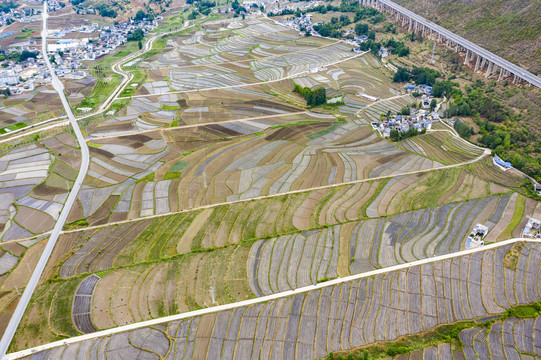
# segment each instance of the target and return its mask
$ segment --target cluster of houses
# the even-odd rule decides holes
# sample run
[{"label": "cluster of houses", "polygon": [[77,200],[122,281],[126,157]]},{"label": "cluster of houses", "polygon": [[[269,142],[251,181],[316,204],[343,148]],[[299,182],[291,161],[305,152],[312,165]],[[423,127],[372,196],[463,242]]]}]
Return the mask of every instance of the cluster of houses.
[{"label": "cluster of houses", "polygon": [[430,112],[426,110],[418,109],[410,109],[410,115],[392,115],[381,121],[371,123],[372,128],[378,131],[382,137],[389,137],[391,130],[397,130],[400,132],[406,132],[413,128],[420,132],[424,129],[429,130],[431,129],[433,121],[439,120],[439,114],[435,112]]},{"label": "cluster of houses", "polygon": [[[305,36],[307,32],[315,36],[319,35],[313,28],[314,25],[311,20],[312,18],[312,14],[302,14],[300,17],[293,17],[289,19],[283,20],[278,20],[278,23],[282,24],[298,31],[300,36]],[[269,14],[270,12],[266,13]]]},{"label": "cluster of houses", "polygon": [[[79,60],[94,60],[100,56],[108,54],[126,42],[131,33],[138,29],[142,29],[145,33],[157,27],[159,18],[152,21],[145,20],[141,21],[136,21],[132,20],[124,22],[116,23],[114,25],[100,26],[94,22],[91,26],[70,27],[65,29],[49,31],[52,37],[59,38],[55,44],[48,44],[48,52],[51,54],[61,51],[63,54],[63,58],[67,58],[73,70],[77,70],[77,64]],[[99,33],[99,37],[94,39],[86,37],[81,39],[72,39],[64,38],[75,32],[86,33]]]},{"label": "cluster of houses", "polygon": [[407,93],[415,94],[418,99],[419,97],[421,101],[420,103],[421,107],[425,109],[429,109],[431,102],[433,98],[432,86],[424,84],[419,84],[419,85],[412,83],[406,83],[405,88]]},{"label": "cluster of houses", "polygon": [[541,239],[541,221],[537,219],[531,218],[530,217],[524,228],[522,234],[523,237],[528,237]]},{"label": "cluster of houses", "polygon": [[50,75],[42,56],[39,52],[37,58],[31,57],[18,63],[8,60],[4,61],[0,70],[0,91],[9,91],[9,94],[19,94],[25,91],[33,91],[38,86],[50,83]]},{"label": "cluster of houses", "polygon": [[[96,24],[53,30],[49,30],[49,37],[57,40],[53,43],[49,43],[47,48],[48,52],[47,56],[52,57],[56,71],[58,76],[79,79],[86,77],[90,73],[85,68],[83,61],[94,60],[113,51],[119,46],[125,43],[129,35],[137,29],[142,29],[145,33],[157,27],[159,18],[152,21],[145,20],[137,22],[133,20],[112,25],[102,26]],[[8,89],[10,94],[18,94],[25,91],[33,91],[36,86],[43,85],[50,83],[50,76],[44,60],[35,40],[30,40],[22,44],[18,44],[17,49],[11,48],[8,52],[25,50],[38,53],[36,58],[31,57],[18,63],[12,60],[4,60],[0,72],[0,90]],[[73,33],[88,33],[89,37],[74,39]],[[95,38],[91,37],[96,34]]]}]

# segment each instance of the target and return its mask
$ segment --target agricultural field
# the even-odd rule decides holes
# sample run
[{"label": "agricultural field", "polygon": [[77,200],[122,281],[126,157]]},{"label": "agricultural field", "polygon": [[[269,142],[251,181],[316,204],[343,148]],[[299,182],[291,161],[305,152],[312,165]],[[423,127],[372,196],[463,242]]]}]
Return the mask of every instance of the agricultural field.
[{"label": "agricultural field", "polygon": [[534,339],[537,339],[541,331],[541,317],[535,317],[523,319],[515,317],[511,317],[501,321],[496,322],[487,328],[484,326],[469,328],[461,331],[459,337],[462,344],[461,348],[453,347],[448,343],[444,343],[438,346],[434,346],[404,354],[397,357],[397,359],[402,360],[417,359],[422,360],[434,359],[438,357],[441,359],[455,359],[457,358],[469,360],[484,359],[532,359],[541,355],[541,349]]},{"label": "agricultural field", "polygon": [[[421,174],[445,166],[473,161],[484,155],[482,151],[444,132],[419,136],[416,141],[428,139],[420,144],[399,144],[399,147],[381,139],[368,126],[339,121],[310,112],[300,112],[293,114],[264,115],[259,118],[198,126],[188,126],[140,132],[136,135],[112,136],[92,139],[88,142],[92,156],[90,169],[85,180],[86,188],[79,193],[77,206],[71,211],[70,222],[88,218],[101,221],[117,221],[167,213],[225,202],[242,200],[350,182],[357,182],[417,172]],[[448,149],[440,158],[429,146]],[[391,179],[390,188],[399,179]],[[111,219],[104,219],[101,214],[107,214]],[[483,183],[476,183],[475,187],[483,187]],[[462,180],[471,181],[471,176]],[[486,190],[478,189],[483,195]]]},{"label": "agricultural field", "polygon": [[[522,197],[514,193],[412,211],[388,217],[349,222],[327,227],[296,232],[282,230],[286,234],[274,237],[268,232],[259,232],[262,228],[243,229],[242,224],[254,224],[258,220],[251,215],[271,217],[280,211],[257,211],[255,204],[248,209],[233,207],[182,213],[178,215],[93,229],[69,232],[61,237],[46,270],[46,277],[56,282],[43,284],[25,320],[26,327],[36,329],[32,337],[51,342],[64,334],[69,336],[173,314],[280,292],[332,279],[465,249],[465,238],[476,222],[487,224],[496,239],[501,233],[500,227],[506,228],[511,216],[533,206],[516,200]],[[48,320],[36,315],[61,306],[60,302],[72,304],[73,323],[70,316]],[[233,243],[218,243],[229,234],[249,238]],[[182,277],[183,273],[194,273],[195,277]],[[58,291],[63,292],[61,297],[53,295]],[[211,286],[215,291],[212,295],[208,290]],[[254,235],[242,232],[257,231]]]},{"label": "agricultural field", "polygon": [[[256,358],[263,354],[283,358],[322,358],[332,351],[346,350],[383,341],[392,341],[402,336],[430,330],[440,325],[467,320],[484,319],[501,314],[507,309],[518,304],[528,304],[540,300],[539,262],[541,254],[538,244],[527,243],[517,254],[516,268],[505,267],[505,260],[510,249],[508,245],[450,259],[434,261],[426,264],[366,277],[330,286],[316,285],[311,289],[286,297],[237,308],[169,322],[56,347],[43,353],[32,355],[67,359],[77,353],[110,358],[118,355],[168,357],[173,359],[181,356],[202,357],[227,356],[231,358],[246,358],[247,353]],[[524,334],[524,337],[511,340],[504,336],[505,344],[521,343],[516,349],[532,349],[533,321],[511,319],[500,330],[500,334]],[[497,352],[502,337],[481,335],[476,329],[461,333],[465,355],[471,354],[471,342],[467,341],[469,333],[477,352],[490,343],[492,351]],[[497,322],[491,330],[498,334]],[[33,339],[18,340],[21,345]]]},{"label": "agricultural field", "polygon": [[5,134],[9,132],[28,125],[35,122],[42,121],[61,116],[64,111],[56,92],[49,86],[42,86],[37,88],[33,91],[11,96],[0,99],[0,135]]},{"label": "agricultural field", "polygon": [[81,162],[79,151],[74,137],[68,133],[63,133],[56,136],[47,138],[29,145],[24,145],[11,149],[5,150],[0,157],[0,218],[0,237],[2,241],[22,239],[46,232],[52,229],[66,198],[69,187],[74,181]]},{"label": "agricultural field", "polygon": [[[511,307],[541,300],[538,280],[541,246],[535,242],[491,247],[446,260],[428,259],[469,249],[468,234],[477,223],[488,226],[487,245],[518,237],[530,216],[541,218],[541,203],[527,196],[521,172],[503,172],[493,166],[490,152],[459,138],[452,128],[437,122],[424,134],[393,143],[380,137],[369,124],[390,110],[396,113],[416,100],[391,81],[393,73],[372,54],[355,52],[344,42],[318,37],[306,37],[265,17],[219,19],[215,13],[183,30],[156,38],[155,49],[123,65],[135,77],[108,110],[80,121],[90,153],[90,167],[11,346],[10,352],[142,321],[248,300],[256,303],[57,347],[29,358],[138,358],[214,358],[225,354],[233,358],[322,358],[332,351],[344,351],[431,330],[440,325],[498,316]],[[0,150],[0,333],[5,326],[45,245],[81,166],[81,153],[71,132],[56,129],[40,138]],[[112,63],[137,50],[133,41],[122,50],[91,65],[91,77],[83,80],[64,79],[66,94],[75,112],[98,106],[121,81],[110,69]],[[497,353],[504,345],[470,330],[460,333],[465,346],[458,351],[468,359],[480,345]],[[311,90],[323,87],[330,102],[313,107],[292,89],[297,85]],[[449,353],[452,349],[443,345],[403,356],[408,359]],[[286,291],[299,291],[288,296],[259,303],[257,299]],[[385,268],[427,259],[425,264],[393,271]],[[533,321],[517,330],[518,335],[533,333]],[[51,110],[58,98],[47,91],[33,96],[49,97]],[[530,349],[527,336],[523,335],[521,349]],[[381,99],[374,102],[360,96],[361,92]],[[69,17],[62,14],[55,19],[59,26]],[[355,280],[327,283],[351,275]],[[362,275],[377,270],[379,275]]]}]

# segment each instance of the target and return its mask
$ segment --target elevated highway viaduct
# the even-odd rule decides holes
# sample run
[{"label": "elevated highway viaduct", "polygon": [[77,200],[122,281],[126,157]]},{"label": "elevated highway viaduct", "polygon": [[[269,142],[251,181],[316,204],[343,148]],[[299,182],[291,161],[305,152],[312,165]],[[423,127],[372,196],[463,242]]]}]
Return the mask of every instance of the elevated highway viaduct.
[{"label": "elevated highway viaduct", "polygon": [[459,36],[444,28],[435,24],[395,3],[388,0],[361,0],[361,4],[365,6],[370,6],[382,11],[389,13],[403,26],[408,28],[408,30],[417,32],[438,42],[444,44],[458,52],[465,53],[465,57],[464,64],[473,66],[475,72],[480,71],[484,72],[486,78],[493,77],[500,81],[504,79],[511,78],[513,83],[522,82],[541,88],[541,78],[502,58]]}]

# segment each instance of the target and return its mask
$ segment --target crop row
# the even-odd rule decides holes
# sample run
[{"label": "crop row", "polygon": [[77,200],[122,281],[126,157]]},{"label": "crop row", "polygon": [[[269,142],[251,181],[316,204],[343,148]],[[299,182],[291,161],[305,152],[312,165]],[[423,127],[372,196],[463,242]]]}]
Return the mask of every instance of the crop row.
[{"label": "crop row", "polygon": [[[310,291],[279,299],[162,324],[155,327],[143,328],[74,343],[33,355],[67,359],[74,353],[92,358],[113,357],[129,354],[136,356],[153,353],[165,358],[197,357],[206,358],[260,358],[279,359],[324,357],[331,351],[346,350],[383,341],[391,341],[408,334],[414,334],[433,329],[439,325],[496,315],[515,305],[540,301],[541,280],[539,276],[541,253],[539,244],[526,244],[518,254],[516,270],[503,265],[510,246],[503,247],[381,274],[322,288],[315,286]],[[518,340],[523,344],[528,335],[521,339],[517,330]]]},{"label": "crop row", "polygon": [[[182,212],[177,214],[126,223],[64,234],[59,240],[63,248],[74,249],[66,258],[60,250],[53,254],[54,261],[64,261],[58,273],[63,277],[104,270],[114,266],[134,264],[204,249],[226,246],[239,243],[244,240],[275,236],[333,224],[348,222],[370,217],[376,218],[436,204],[467,200],[469,186],[466,182],[455,188],[444,187],[440,192],[438,176],[445,179],[460,176],[460,169],[449,169],[421,176],[414,175],[392,179],[337,187],[219,206],[202,210]],[[475,198],[487,196],[493,193],[483,185]],[[418,187],[436,189],[420,195],[413,191]],[[514,213],[514,205],[507,213],[506,219]],[[472,181],[484,183],[474,177]]]}]

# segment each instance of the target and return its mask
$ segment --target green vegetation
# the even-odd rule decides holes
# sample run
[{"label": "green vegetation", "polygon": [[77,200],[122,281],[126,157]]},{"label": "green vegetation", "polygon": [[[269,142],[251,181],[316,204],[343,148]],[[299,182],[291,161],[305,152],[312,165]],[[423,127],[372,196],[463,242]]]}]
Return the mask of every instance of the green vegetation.
[{"label": "green vegetation", "polygon": [[155,173],[153,172],[152,172],[147,175],[137,180],[136,183],[145,182],[149,182],[154,181],[155,177]]},{"label": "green vegetation", "polygon": [[[484,146],[493,149],[493,152],[506,161],[511,162],[514,167],[541,181],[541,140],[537,129],[528,119],[534,115],[528,112],[528,117],[511,110],[508,106],[503,105],[496,97],[497,93],[494,82],[487,88],[482,81],[478,80],[470,86],[465,85],[465,94],[459,89],[453,87],[450,93],[452,97],[450,107],[444,113],[444,117],[463,116],[471,116],[479,127],[479,135],[478,142]],[[506,96],[504,92],[501,96]],[[508,92],[507,96],[512,94]]]},{"label": "green vegetation", "polygon": [[408,69],[403,67],[398,67],[398,71],[394,74],[393,81],[396,82],[404,82],[413,81],[417,84],[422,84],[431,85],[431,86],[435,84],[437,78],[441,76],[441,74],[435,70],[427,68],[420,68],[416,67],[412,69]]},{"label": "green vegetation", "polygon": [[419,132],[416,128],[410,127],[407,132],[406,130],[405,132],[394,129],[390,131],[390,139],[394,142],[395,142],[409,138],[421,134],[425,134],[426,132],[426,128],[424,128]]},{"label": "green vegetation", "polygon": [[5,134],[12,131],[23,128],[28,126],[27,124],[20,122],[18,122],[16,123],[3,128],[0,128],[0,134]]},{"label": "green vegetation", "polygon": [[162,109],[165,110],[173,111],[176,110],[180,110],[181,107],[178,105],[164,105],[166,104],[162,105]]},{"label": "green vegetation", "polygon": [[467,125],[459,119],[458,118],[454,120],[454,128],[461,137],[465,139],[469,139],[474,133],[474,131],[472,127]]},{"label": "green vegetation", "polygon": [[182,174],[182,172],[174,172],[168,171],[164,176],[163,180],[167,180],[171,179],[180,178]]},{"label": "green vegetation", "polygon": [[312,107],[324,104],[327,102],[326,91],[324,88],[318,88],[313,91],[309,87],[304,87],[304,88],[297,84],[295,84],[294,87],[293,92],[298,94],[306,100],[309,107]]},{"label": "green vegetation", "polygon": [[271,126],[270,129],[274,129],[287,127],[303,125],[306,125],[320,122],[321,121],[317,121],[313,120],[315,121],[302,121],[292,122],[284,124],[279,124]]},{"label": "green vegetation", "polygon": [[417,350],[422,350],[428,347],[437,346],[443,343],[451,343],[458,347],[462,346],[460,338],[460,333],[464,330],[479,327],[490,329],[495,322],[501,322],[512,317],[523,318],[536,318],[541,315],[541,302],[536,302],[529,305],[520,305],[512,307],[502,314],[497,318],[493,320],[481,322],[471,321],[462,321],[451,324],[439,326],[425,333],[405,336],[395,341],[387,342],[363,347],[350,352],[343,352],[336,354],[331,352],[326,358],[327,360],[342,359],[380,359],[408,353]]},{"label": "green vegetation", "polygon": [[138,28],[133,33],[129,34],[128,33],[127,41],[130,42],[139,42],[144,38],[144,34],[143,30]]},{"label": "green vegetation", "polygon": [[17,39],[23,39],[33,34],[33,30],[25,27],[20,31],[23,33],[18,35],[14,38]]},{"label": "green vegetation", "polygon": [[313,139],[317,138],[332,132],[334,131],[343,125],[343,123],[334,123],[326,129],[318,131],[314,133],[307,135],[308,138]]},{"label": "green vegetation", "polygon": [[64,230],[68,230],[80,228],[89,226],[87,219],[81,219],[67,224],[64,226]]},{"label": "green vegetation", "polygon": [[30,58],[37,58],[38,52],[33,52],[25,50],[21,52],[14,51],[7,54],[1,55],[0,56],[0,61],[9,60],[19,63],[27,60]]},{"label": "green vegetation", "polygon": [[170,167],[168,171],[173,172],[182,172],[189,164],[189,162],[183,161],[178,161],[172,166]]}]

